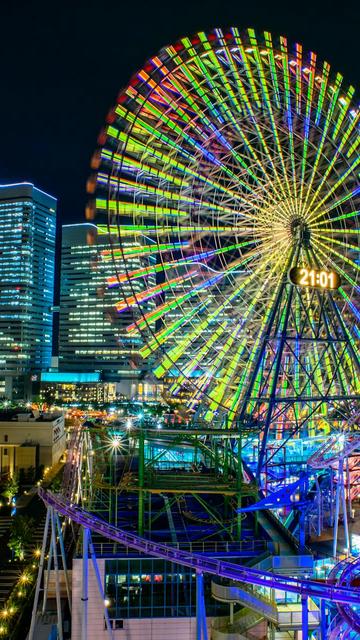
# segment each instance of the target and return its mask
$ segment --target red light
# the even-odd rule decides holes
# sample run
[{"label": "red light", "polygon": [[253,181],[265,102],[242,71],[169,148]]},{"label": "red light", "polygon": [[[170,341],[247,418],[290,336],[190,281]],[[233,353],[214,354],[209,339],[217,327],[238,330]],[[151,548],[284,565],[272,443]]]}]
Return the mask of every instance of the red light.
[{"label": "red light", "polygon": [[135,87],[139,82],[137,75],[135,75],[131,77],[129,84],[129,86]]},{"label": "red light", "polygon": [[99,135],[98,138],[98,144],[101,145],[101,146],[105,144],[107,137],[106,131],[104,130],[102,130]]},{"label": "red light", "polygon": [[114,109],[111,109],[108,113],[106,117],[106,121],[108,124],[112,124],[115,120],[116,119],[116,115]]}]

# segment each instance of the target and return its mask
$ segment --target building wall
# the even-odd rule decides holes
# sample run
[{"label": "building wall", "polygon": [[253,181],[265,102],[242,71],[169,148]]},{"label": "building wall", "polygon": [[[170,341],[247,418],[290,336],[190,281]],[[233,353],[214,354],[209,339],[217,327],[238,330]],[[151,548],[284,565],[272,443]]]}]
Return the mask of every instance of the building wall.
[{"label": "building wall", "polygon": [[52,311],[54,286],[56,211],[56,199],[27,183],[0,186],[0,396],[18,399],[29,398],[31,391],[31,376],[36,376],[41,370],[50,366],[52,345]]},{"label": "building wall", "polygon": [[[196,618],[160,618],[132,619],[124,620],[124,628],[120,630],[113,630],[114,640],[196,640]],[[94,570],[90,560],[89,562],[88,603],[88,627],[87,640],[108,640],[108,634],[104,627],[104,604],[98,590]],[[72,640],[81,640],[82,618],[82,559],[74,559],[72,573],[72,629],[71,636]],[[102,584],[104,584],[105,560],[99,559],[98,563]],[[210,627],[211,619],[208,618],[208,635],[210,639]]]},{"label": "building wall", "polygon": [[[51,466],[59,461],[66,448],[66,438],[64,420],[64,416],[59,416],[53,420],[35,421],[0,421],[0,446],[2,450],[8,449],[10,455],[10,448],[14,447],[18,448],[25,443],[39,446],[39,465]],[[12,464],[15,468],[22,467],[17,461],[17,450]]]},{"label": "building wall", "polygon": [[41,384],[41,398],[46,401],[48,397],[54,398],[54,402],[58,401],[66,403],[77,402],[91,402],[106,403],[113,402],[116,398],[116,383],[100,382],[86,384],[76,383],[67,383],[45,382]]},{"label": "building wall", "polygon": [[[140,373],[135,364],[141,340],[139,336],[131,337],[126,333],[126,326],[132,322],[132,314],[128,312],[120,315],[116,313],[115,306],[120,296],[118,287],[108,287],[107,278],[114,275],[114,266],[111,259],[104,259],[103,252],[111,249],[109,234],[99,234],[96,225],[86,224],[66,225],[62,227],[62,255],[60,309],[59,367],[60,371],[85,371],[102,370],[109,376],[135,378]],[[128,265],[132,268],[139,267],[139,260],[135,259]]]}]

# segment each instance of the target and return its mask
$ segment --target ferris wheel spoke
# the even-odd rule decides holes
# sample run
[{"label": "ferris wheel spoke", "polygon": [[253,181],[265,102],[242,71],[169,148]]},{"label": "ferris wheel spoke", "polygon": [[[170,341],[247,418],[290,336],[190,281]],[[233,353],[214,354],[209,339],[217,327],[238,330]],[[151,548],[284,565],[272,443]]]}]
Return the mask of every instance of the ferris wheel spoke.
[{"label": "ferris wheel spoke", "polygon": [[[242,248],[252,245],[257,242],[251,239],[250,241],[239,243],[213,250],[188,256],[158,264],[148,266],[128,272],[113,276],[108,279],[108,284],[112,286],[120,285],[124,282],[129,282],[140,278],[153,276],[157,273],[161,273],[171,269],[173,270],[185,266],[191,267],[194,265],[208,269],[207,260],[215,256],[218,256]],[[128,256],[124,255],[122,251],[119,250],[118,254],[114,252],[110,252],[110,254],[104,257],[107,258],[118,260],[122,263],[125,257],[130,259],[148,254],[150,252],[144,253],[139,248],[139,251],[130,252]],[[164,253],[167,253],[175,248],[173,243],[172,245],[165,245]],[[155,245],[157,251],[153,252],[157,254],[161,252],[161,245]],[[176,245],[177,249],[181,248]],[[152,245],[148,248],[152,249]]]},{"label": "ferris wheel spoke", "polygon": [[102,257],[105,261],[124,260],[160,254],[172,252],[173,251],[178,251],[181,249],[190,248],[190,244],[188,240],[183,242],[172,242],[164,244],[153,244],[147,245],[139,243],[137,246],[123,247],[110,250],[104,250],[102,253]]},{"label": "ferris wheel spoke", "polygon": [[[344,236],[353,235],[359,235],[360,233],[360,229],[352,229],[332,228],[327,229],[322,227],[318,230],[323,234],[338,235]],[[319,235],[319,237],[325,237]],[[346,243],[342,243],[345,245],[346,247]]]},{"label": "ferris wheel spoke", "polygon": [[316,62],[317,58],[315,53],[311,52],[309,66],[307,69],[308,83],[306,95],[305,114],[303,139],[301,163],[300,178],[300,188],[299,197],[300,203],[302,203],[305,184],[305,171],[307,164],[307,160],[309,144],[309,137],[311,126],[311,116],[313,104],[313,99],[315,82],[316,68]]},{"label": "ferris wheel spoke", "polygon": [[324,258],[325,264],[329,262],[335,270],[339,272],[341,276],[343,276],[349,285],[350,284],[355,290],[359,290],[359,284],[330,256],[329,255],[329,251],[333,254],[340,258],[348,264],[353,266],[359,271],[360,267],[351,260],[337,252],[327,245],[323,243],[318,241],[313,241],[316,246],[317,250]]},{"label": "ferris wheel spoke", "polygon": [[[216,372],[220,369],[223,361],[226,357],[234,342],[245,330],[248,322],[258,301],[262,298],[269,284],[269,279],[266,279],[261,288],[257,290],[252,301],[248,305],[239,325],[234,330],[226,344],[221,346],[219,352],[213,360],[211,365],[207,366],[207,379],[203,380],[207,387],[210,384],[209,379],[215,376]],[[218,403],[231,379],[236,371],[235,363],[238,363],[247,347],[249,338],[247,335],[241,340],[240,346],[226,369],[226,373],[222,380],[220,380],[216,387],[209,394],[209,398]],[[214,406],[212,402],[210,409]]]},{"label": "ferris wheel spoke", "polygon": [[[262,457],[269,429],[279,437],[294,421],[298,430],[303,412],[313,411],[312,397],[341,396],[349,392],[360,340],[359,315],[355,297],[360,285],[357,241],[359,237],[358,134],[359,110],[353,106],[354,87],[344,87],[342,77],[297,44],[292,48],[284,37],[273,42],[271,35],[233,29],[196,34],[164,48],[133,77],[107,119],[107,128],[98,140],[102,148],[91,161],[97,176],[89,181],[89,191],[96,194],[96,209],[108,215],[107,225],[97,233],[110,236],[108,251],[102,252],[102,261],[113,262],[114,272],[107,280],[108,287],[118,287],[118,309],[130,341],[141,333],[140,357],[153,359],[156,376],[170,378],[169,391],[176,395],[185,390],[190,408],[211,421],[221,410],[233,420],[253,419],[263,431]],[[329,292],[305,287],[290,289],[285,271],[294,264],[300,268],[336,272],[341,280],[339,289]],[[279,334],[286,338],[280,347]]]},{"label": "ferris wheel spoke", "polygon": [[[357,255],[359,252],[359,246],[354,245],[349,243],[350,242],[345,242],[341,240],[336,240],[335,238],[331,238],[330,242],[343,247],[348,251],[354,251]],[[329,242],[329,238],[326,238],[328,237],[322,235],[323,232],[317,234],[317,238],[324,240],[325,242]],[[354,229],[355,233],[360,233],[360,230],[355,230]],[[354,266],[356,264],[355,260],[354,262]]]},{"label": "ferris wheel spoke", "polygon": [[197,274],[197,270],[193,270],[181,276],[174,278],[163,283],[149,288],[146,291],[138,293],[133,296],[127,297],[120,301],[115,303],[115,307],[118,312],[122,312],[123,311],[154,299],[155,297],[173,289],[187,280],[195,278]]},{"label": "ferris wheel spoke", "polygon": [[158,227],[151,225],[140,224],[128,225],[122,225],[118,227],[114,225],[111,228],[102,226],[98,226],[98,232],[104,235],[112,234],[117,236],[134,238],[150,236],[171,236],[183,234],[187,235],[192,234],[199,237],[211,235],[228,236],[233,236],[239,234],[249,234],[249,227],[240,226],[233,226],[233,218],[230,226],[223,225],[226,221],[226,217],[222,216],[221,221],[221,225],[217,226],[203,225],[193,225],[187,226],[181,225],[169,225]]},{"label": "ferris wheel spoke", "polygon": [[249,29],[250,41],[251,45],[254,49],[254,55],[263,96],[266,107],[270,118],[271,126],[276,144],[276,148],[282,169],[282,174],[284,178],[289,197],[294,197],[296,201],[296,183],[295,164],[293,144],[292,140],[290,138],[290,147],[293,184],[293,189],[291,190],[284,158],[282,146],[280,140],[278,128],[276,121],[272,102],[270,97],[268,83],[266,79],[261,54],[260,54],[257,40],[255,32],[253,29]]},{"label": "ferris wheel spoke", "polygon": [[[322,128],[321,138],[319,144],[312,169],[311,175],[308,182],[304,205],[306,207],[309,199],[311,195],[312,187],[319,165],[331,123],[331,118],[338,100],[339,95],[342,82],[342,76],[337,73],[333,89],[332,96],[331,96],[325,117],[325,121]],[[319,122],[321,110],[324,99],[330,69],[328,64],[324,62],[322,84],[319,96],[318,107],[316,115],[316,122]]]},{"label": "ferris wheel spoke", "polygon": [[[342,153],[345,146],[348,141],[350,136],[356,128],[359,120],[359,115],[351,121],[346,131],[342,137],[340,143],[337,147],[332,159],[326,169],[323,176],[312,197],[309,203],[308,208],[313,211],[312,207],[313,203],[317,200],[323,187],[326,186],[326,183],[338,160]],[[345,179],[346,175],[340,179],[337,185],[333,190],[340,186]],[[345,114],[347,109],[349,107],[346,107]],[[323,204],[323,199],[320,203]]]},{"label": "ferris wheel spoke", "polygon": [[249,378],[250,374],[253,369],[255,362],[255,358],[258,356],[259,350],[266,327],[276,299],[277,297],[278,287],[273,293],[262,319],[259,329],[259,331],[254,343],[252,351],[241,374],[237,387],[229,404],[229,417],[231,421],[235,418],[237,409],[246,390],[246,382]]},{"label": "ferris wheel spoke", "polygon": [[[209,176],[209,172],[203,173],[199,173],[196,169],[196,162],[194,161],[191,165],[187,165],[178,157],[173,157],[166,152],[166,146],[160,149],[150,148],[142,142],[130,137],[124,135],[113,127],[115,134],[115,138],[127,144],[127,148],[135,152],[140,159],[143,153],[154,159],[157,164],[153,167],[149,164],[149,171],[153,175],[159,174],[158,177],[169,176],[169,181],[174,181],[169,169],[177,172],[177,178],[183,186],[187,184],[190,185],[189,180],[196,179],[221,193],[227,194],[235,199],[239,197],[238,189],[231,189],[217,180],[212,180]],[[112,161],[117,167],[121,168],[123,156],[112,152],[108,150],[103,150],[101,155],[104,159]],[[141,171],[144,170],[143,163],[134,158],[134,163],[141,165]],[[159,162],[163,166],[163,171],[159,172]],[[182,175],[187,177],[183,180]]]},{"label": "ferris wheel spoke", "polygon": [[[191,88],[195,92],[199,99],[199,103],[193,97],[184,84],[180,84],[174,75],[171,78],[171,83],[185,101],[187,105],[200,120],[202,124],[205,128],[210,130],[220,144],[227,149],[242,169],[246,171],[253,180],[258,183],[259,179],[251,169],[250,165],[246,163],[243,156],[239,154],[219,128],[215,127],[213,123],[205,113],[204,109],[198,107],[200,103],[204,102],[205,106],[215,118],[220,126],[226,121],[237,128],[236,118],[232,115],[232,111],[224,107],[224,101],[210,77],[202,60],[195,54],[192,60],[192,64],[197,64],[206,77],[216,101],[216,109],[211,100],[208,99],[206,93],[192,73],[189,66],[183,67],[183,72],[191,83]],[[196,129],[196,133],[207,141],[207,136],[203,130],[197,125],[196,119],[192,119],[187,116],[185,108],[180,115],[185,118],[186,123]],[[222,70],[221,65],[216,64],[228,93],[231,96],[231,88]],[[191,51],[193,49],[189,39],[185,38],[183,41],[185,46]],[[168,104],[174,107],[174,101],[168,92],[165,96],[168,100]],[[214,57],[218,63],[216,56]]]},{"label": "ferris wheel spoke", "polygon": [[[347,177],[353,175],[356,169],[360,164],[360,158],[356,158],[353,162],[342,175],[333,186],[316,205],[316,206],[312,208],[311,214],[309,217],[309,222],[313,218],[314,214],[318,211],[334,193],[339,187],[343,184]],[[318,218],[316,216],[315,220]]]},{"label": "ferris wheel spoke", "polygon": [[[239,362],[248,348],[249,337],[246,335],[241,342],[233,357],[229,363],[224,376],[209,395],[211,401],[210,406],[210,411],[215,410],[217,406],[221,403],[226,389],[231,383],[232,378],[237,375]],[[281,285],[279,282],[272,295],[267,306],[263,305],[266,310],[259,334],[252,351],[247,359],[246,370],[248,366],[248,362],[252,364],[254,354],[257,348],[257,342],[261,340],[262,334],[266,326],[275,301],[277,296],[278,290]],[[263,285],[248,305],[246,316],[244,319],[243,327],[245,327],[246,323],[258,301],[262,298],[270,283],[271,273],[265,281]]]},{"label": "ferris wheel spoke", "polygon": [[[144,329],[149,322],[160,318],[164,316],[170,311],[176,307],[180,308],[182,303],[191,299],[191,298],[202,294],[207,288],[215,286],[219,282],[226,276],[233,272],[238,270],[239,267],[247,264],[254,256],[252,253],[251,255],[237,261],[224,272],[221,271],[206,281],[200,286],[198,285],[184,295],[180,295],[176,297],[169,302],[162,305],[155,311],[149,312],[143,316],[143,320],[134,323],[127,328],[128,332],[132,332],[137,329]],[[157,341],[158,335],[162,334],[161,330],[160,333],[156,335],[152,343],[152,350],[158,349],[159,344]],[[219,312],[221,312],[226,308],[227,302],[225,302],[221,307]],[[210,318],[213,320],[218,313],[216,310],[214,316]],[[209,297],[206,306],[211,303]],[[173,327],[176,324],[176,328],[181,327],[173,322]],[[242,284],[238,291],[239,294],[243,286]],[[252,276],[254,277],[254,272],[252,272]],[[147,347],[143,348],[147,351]]]},{"label": "ferris wheel spoke", "polygon": [[[184,352],[199,335],[225,310],[228,305],[232,302],[240,295],[242,290],[254,279],[258,276],[256,271],[249,275],[230,295],[229,298],[205,318],[194,331],[184,337],[180,345],[176,345],[172,351],[167,355],[165,357],[163,361],[156,371],[156,375],[162,375],[182,356]],[[266,260],[264,262],[259,269],[265,269],[266,265]],[[270,257],[267,262],[270,263]]]},{"label": "ferris wheel spoke", "polygon": [[[144,184],[124,178],[120,179],[122,180],[113,178],[110,182],[110,186],[115,184],[119,194],[132,194],[136,196],[148,197],[150,200],[155,197],[163,199],[168,203],[179,202],[183,206],[198,206],[199,202],[193,197],[186,196],[186,193],[179,193],[172,191],[162,189],[157,186],[148,184]],[[234,209],[203,200],[201,202],[201,207],[209,209],[211,211],[217,211],[223,213],[233,213]],[[244,217],[249,217],[249,214],[244,214]]]},{"label": "ferris wheel spoke", "polygon": [[[272,157],[270,153],[261,129],[257,123],[256,117],[239,74],[236,69],[234,76],[239,92],[240,99],[244,101],[244,109],[248,111],[255,126],[258,138],[266,154],[266,156],[275,174],[278,185],[278,189],[284,193],[282,182],[279,177]],[[258,96],[253,76],[251,72],[251,68],[247,61],[247,56],[236,28],[233,32],[241,54],[246,70],[251,89],[258,99]],[[240,133],[241,137],[257,162],[258,166],[269,182],[269,177],[264,164],[260,162],[258,157],[253,148],[250,144],[244,133]],[[224,41],[223,45],[232,71],[236,68],[231,50]],[[217,69],[221,68],[221,73],[223,74],[218,58],[212,52],[209,44],[210,53],[209,54]]]},{"label": "ferris wheel spoke", "polygon": [[[202,154],[203,158],[211,164],[214,164],[221,168],[225,175],[231,178],[245,189],[250,190],[250,185],[246,182],[240,179],[228,166],[224,165],[214,153],[206,148],[203,143],[208,138],[203,134],[201,137],[203,142],[199,142],[197,138],[187,133],[186,129],[181,127],[174,118],[164,112],[158,107],[153,104],[150,105],[143,96],[137,93],[137,99],[141,105],[146,105],[145,109],[150,111],[152,115],[162,122],[169,135],[174,134],[188,144],[191,150]],[[222,135],[222,142],[229,151],[229,146]],[[144,121],[137,119],[137,125],[145,126]],[[191,120],[189,117],[188,128],[191,128]],[[165,138],[169,139],[167,133]]]},{"label": "ferris wheel spoke", "polygon": [[[213,350],[215,344],[223,337],[228,324],[227,322],[223,322],[217,327],[200,349],[195,357],[191,359],[185,367],[183,373],[180,374],[169,391],[178,392],[186,378],[190,376],[197,366],[201,363],[203,358]],[[221,361],[226,355],[232,344],[236,334],[239,332],[238,327],[221,345],[221,354],[218,353],[211,365],[207,366],[207,377],[211,377],[211,371],[216,371],[218,368]]]},{"label": "ferris wheel spoke", "polygon": [[[317,228],[323,226],[321,225],[329,224],[340,221],[341,220],[346,220],[354,217],[358,217],[360,213],[360,210],[356,210],[350,212],[339,215],[332,218],[328,218],[322,221],[317,222],[316,224],[312,223],[311,227],[313,228]],[[347,229],[345,227],[344,229],[344,233],[347,233]]]}]

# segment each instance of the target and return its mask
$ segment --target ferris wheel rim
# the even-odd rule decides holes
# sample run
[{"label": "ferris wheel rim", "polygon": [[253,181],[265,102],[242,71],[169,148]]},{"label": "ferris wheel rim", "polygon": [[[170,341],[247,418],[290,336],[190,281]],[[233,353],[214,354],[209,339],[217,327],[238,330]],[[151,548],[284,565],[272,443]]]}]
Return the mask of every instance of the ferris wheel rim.
[{"label": "ferris wheel rim", "polygon": [[[149,67],[154,59],[155,58],[151,58],[144,66],[141,71],[137,74],[136,78],[133,77],[129,84],[121,94],[120,93],[118,104],[123,105],[129,98],[128,91],[131,95],[131,91],[135,90],[139,83],[139,76],[142,72],[146,72],[151,71]],[[142,102],[137,105],[138,108],[135,114],[135,117],[130,126],[128,126],[124,132],[127,141],[121,144],[125,150],[127,145],[131,139],[132,132],[136,122],[143,107],[145,103]],[[141,314],[146,324],[146,319],[142,309],[141,303],[138,301],[136,292],[133,286],[131,278],[129,278],[129,282],[131,289],[132,287],[133,296]],[[186,63],[182,61],[178,63],[178,66],[168,70],[168,72],[163,76],[162,80],[167,79],[174,73],[174,69],[178,69]],[[121,238],[121,229],[119,225],[120,221],[120,212],[118,208],[117,213],[117,220],[118,234]],[[164,63],[162,59],[167,53],[168,48],[162,50],[157,58]],[[146,101],[150,99],[150,97],[154,92],[156,90],[156,86],[149,89],[149,93],[146,97]],[[112,216],[112,212],[110,207],[108,210],[109,215],[108,224],[110,231]],[[180,50],[185,51],[185,47],[182,42],[181,45],[174,45],[174,49],[178,48],[178,54]],[[115,119],[115,115],[113,111],[107,121],[114,123]],[[321,244],[316,247],[319,256],[324,252]],[[119,164],[116,170],[116,174],[122,171],[122,164]],[[124,254],[123,255],[123,260],[125,265],[125,269],[129,277],[127,266]],[[199,39],[197,36],[197,42],[192,43],[195,48],[199,46]],[[110,172],[108,176],[109,182],[109,190],[111,190],[111,177]],[[350,117],[350,106],[347,110],[347,117],[351,118]],[[160,253],[160,261],[163,261],[164,254]],[[213,40],[216,39],[219,34],[217,30],[217,35],[213,35]],[[124,155],[121,156],[121,163],[125,162],[124,161]],[[119,206],[119,200],[117,200],[115,205]],[[197,57],[195,53],[190,59]],[[164,347],[159,343],[159,349]],[[116,261],[114,257],[114,263],[116,269]],[[151,333],[151,329],[148,325],[146,329],[150,329]],[[149,146],[150,142],[148,139],[147,143]],[[354,286],[352,286],[352,291],[354,290]],[[317,67],[315,67],[314,75]],[[336,256],[336,248],[334,254]],[[333,258],[330,257],[330,262]],[[176,363],[173,364],[177,367]],[[336,233],[342,233],[340,231]],[[147,148],[145,144],[145,149]],[[346,302],[343,303],[346,305]]]}]

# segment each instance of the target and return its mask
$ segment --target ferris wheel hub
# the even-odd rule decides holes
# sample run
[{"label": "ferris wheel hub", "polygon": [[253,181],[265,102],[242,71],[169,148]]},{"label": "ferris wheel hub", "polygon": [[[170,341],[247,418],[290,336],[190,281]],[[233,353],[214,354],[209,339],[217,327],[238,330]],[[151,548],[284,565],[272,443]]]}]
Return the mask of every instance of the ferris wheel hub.
[{"label": "ferris wheel hub", "polygon": [[290,228],[291,234],[293,239],[298,242],[303,246],[309,246],[311,237],[310,229],[308,225],[303,218],[297,217],[292,220],[290,224]]}]

